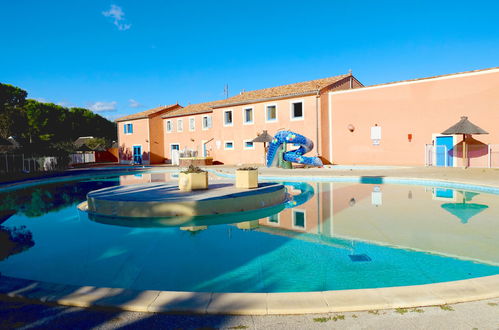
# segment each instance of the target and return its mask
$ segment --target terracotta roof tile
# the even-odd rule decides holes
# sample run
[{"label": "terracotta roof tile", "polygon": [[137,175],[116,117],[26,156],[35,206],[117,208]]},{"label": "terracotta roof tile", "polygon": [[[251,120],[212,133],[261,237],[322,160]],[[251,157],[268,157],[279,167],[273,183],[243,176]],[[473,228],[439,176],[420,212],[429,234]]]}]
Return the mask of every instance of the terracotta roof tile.
[{"label": "terracotta roof tile", "polygon": [[150,116],[159,112],[167,110],[171,108],[177,107],[180,105],[176,104],[172,104],[170,105],[160,106],[152,109],[122,117],[119,118],[115,120],[115,122],[119,122],[124,121],[137,119],[146,118]]},{"label": "terracotta roof tile", "polygon": [[208,102],[188,105],[182,108],[176,109],[167,113],[166,114],[161,117],[163,118],[168,118],[180,116],[190,115],[203,113],[212,112],[212,107],[216,105],[220,104],[226,101],[225,99],[223,100],[214,101]]},{"label": "terracotta roof tile", "polygon": [[214,106],[214,108],[231,105],[251,103],[258,100],[265,100],[289,96],[299,95],[309,93],[313,93],[337,82],[343,79],[351,76],[351,74],[345,74],[343,75],[297,83],[274,87],[251,91],[241,93],[241,94],[226,99]]}]

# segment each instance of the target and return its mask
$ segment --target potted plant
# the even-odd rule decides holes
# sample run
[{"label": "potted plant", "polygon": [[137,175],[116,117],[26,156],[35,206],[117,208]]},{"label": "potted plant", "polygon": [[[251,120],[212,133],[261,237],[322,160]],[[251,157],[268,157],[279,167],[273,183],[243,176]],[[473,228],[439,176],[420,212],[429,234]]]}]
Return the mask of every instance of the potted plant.
[{"label": "potted plant", "polygon": [[188,191],[204,189],[208,189],[208,177],[207,172],[202,170],[198,167],[191,165],[190,164],[189,168],[179,173],[179,177],[178,186],[181,191]]},{"label": "potted plant", "polygon": [[242,168],[238,168],[236,171],[236,188],[241,188],[246,189],[257,188],[258,186],[258,168],[252,167],[246,167]]}]

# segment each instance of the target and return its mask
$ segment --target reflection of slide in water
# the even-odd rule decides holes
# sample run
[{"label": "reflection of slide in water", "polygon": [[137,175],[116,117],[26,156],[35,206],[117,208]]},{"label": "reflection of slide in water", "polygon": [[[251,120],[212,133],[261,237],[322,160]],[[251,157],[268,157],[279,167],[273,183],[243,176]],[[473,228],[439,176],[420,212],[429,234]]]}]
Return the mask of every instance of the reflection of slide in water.
[{"label": "reflection of slide in water", "polygon": [[302,135],[288,131],[279,131],[274,137],[274,138],[270,144],[267,156],[267,165],[268,167],[277,165],[278,159],[277,155],[280,149],[281,150],[284,143],[291,144],[299,147],[298,149],[285,152],[282,158],[286,161],[308,165],[317,166],[323,166],[322,161],[317,157],[310,157],[302,156],[312,150],[314,145],[312,141]]},{"label": "reflection of slide in water", "polygon": [[313,197],[314,193],[314,188],[310,184],[303,182],[283,182],[282,184],[289,187],[290,185],[294,190],[298,190],[301,192],[297,195],[293,195],[289,194],[289,200],[285,204],[285,208],[292,208],[301,205],[305,203]]}]

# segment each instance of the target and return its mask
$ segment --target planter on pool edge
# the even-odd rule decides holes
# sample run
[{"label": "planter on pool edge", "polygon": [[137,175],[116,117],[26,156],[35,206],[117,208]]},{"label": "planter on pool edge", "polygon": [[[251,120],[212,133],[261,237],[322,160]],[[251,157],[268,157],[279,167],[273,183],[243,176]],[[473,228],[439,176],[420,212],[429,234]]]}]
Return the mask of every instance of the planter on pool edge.
[{"label": "planter on pool edge", "polygon": [[204,189],[208,188],[208,172],[200,172],[198,173],[179,173],[179,177],[178,186],[181,191],[188,191]]},{"label": "planter on pool edge", "polygon": [[237,171],[236,169],[236,188],[240,188],[247,189],[254,188],[258,187],[258,171],[257,169],[245,170],[238,169]]}]

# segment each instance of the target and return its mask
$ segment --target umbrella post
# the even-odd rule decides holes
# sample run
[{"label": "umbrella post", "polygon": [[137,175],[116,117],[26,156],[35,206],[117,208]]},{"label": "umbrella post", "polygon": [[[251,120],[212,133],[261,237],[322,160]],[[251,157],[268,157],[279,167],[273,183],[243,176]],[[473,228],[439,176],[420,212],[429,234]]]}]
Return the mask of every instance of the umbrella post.
[{"label": "umbrella post", "polygon": [[467,167],[467,162],[466,145],[466,136],[467,135],[463,134],[463,147],[462,145],[463,151],[462,150],[463,154],[463,168],[466,169]]},{"label": "umbrella post", "polygon": [[264,149],[264,153],[263,164],[266,165],[267,154],[266,143],[266,142],[263,143]]}]

